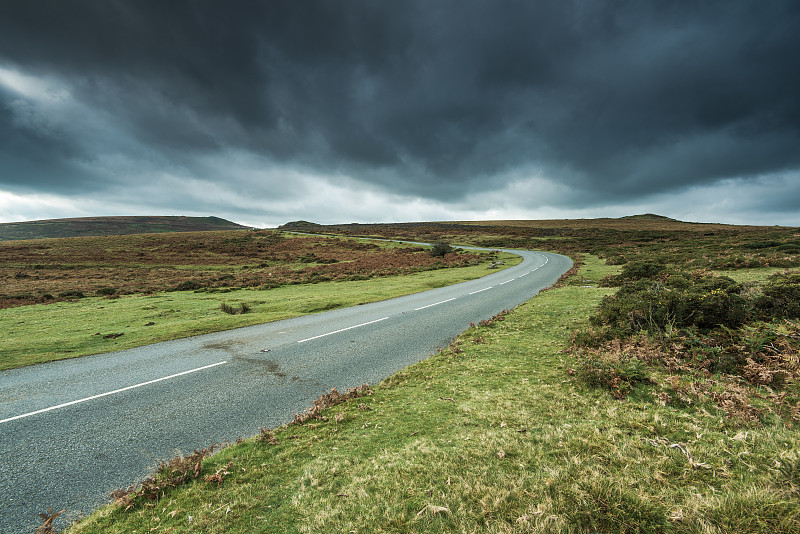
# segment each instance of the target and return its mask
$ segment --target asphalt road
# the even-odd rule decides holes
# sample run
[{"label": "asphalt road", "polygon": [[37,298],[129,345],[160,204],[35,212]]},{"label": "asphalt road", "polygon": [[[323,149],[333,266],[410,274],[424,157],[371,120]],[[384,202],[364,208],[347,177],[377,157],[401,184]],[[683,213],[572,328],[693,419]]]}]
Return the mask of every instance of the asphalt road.
[{"label": "asphalt road", "polygon": [[142,480],[163,461],[183,453],[257,434],[260,428],[280,426],[310,406],[313,399],[335,387],[341,391],[365,383],[375,384],[399,370],[429,356],[438,347],[444,347],[469,325],[518,305],[554,283],[573,263],[566,257],[550,253],[514,251],[525,258],[522,263],[477,280],[375,303],[282,321],[156,344],[124,351],[55,362],[3,372],[0,376],[0,534],[32,533],[40,523],[38,514],[48,509],[68,511],[56,522],[57,528],[107,502],[110,492]]}]

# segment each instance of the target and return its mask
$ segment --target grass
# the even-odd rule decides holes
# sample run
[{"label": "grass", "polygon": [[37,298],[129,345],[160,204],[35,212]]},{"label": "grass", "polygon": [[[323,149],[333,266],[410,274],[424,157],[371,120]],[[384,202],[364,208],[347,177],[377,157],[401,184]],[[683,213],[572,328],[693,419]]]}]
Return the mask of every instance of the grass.
[{"label": "grass", "polygon": [[771,275],[780,272],[784,272],[787,268],[765,267],[760,268],[752,268],[728,270],[720,270],[714,271],[714,274],[721,276],[727,276],[739,283],[754,282],[761,282]]},{"label": "grass", "polygon": [[348,238],[324,236],[297,236],[271,230],[241,230],[233,231],[178,232],[95,237],[83,237],[0,242],[0,309],[36,304],[51,304],[79,296],[102,296],[110,292],[123,295],[193,289],[270,288],[293,284],[365,279],[471,265],[485,259],[492,254],[461,251],[435,258],[423,247],[385,241],[369,242]]},{"label": "grass", "polygon": [[[583,268],[565,285],[545,292],[501,319],[469,329],[447,349],[394,375],[373,388],[372,394],[335,406],[303,424],[288,425],[226,449],[205,460],[199,478],[166,492],[157,500],[134,500],[129,511],[120,506],[108,506],[69,530],[73,533],[112,532],[539,532],[704,532],[797,532],[800,528],[800,495],[798,491],[798,434],[775,416],[758,424],[733,421],[713,405],[663,405],[657,401],[662,387],[642,381],[621,401],[602,389],[588,388],[570,373],[576,359],[564,352],[573,331],[583,329],[603,296],[614,290],[594,284],[615,269],[588,255]],[[652,369],[655,378],[663,381],[666,371]]]},{"label": "grass", "polygon": [[[247,289],[208,291],[179,291],[149,295],[127,295],[116,298],[90,297],[72,301],[0,309],[0,370],[8,369],[50,361],[135,347],[162,341],[289,318],[306,314],[382,300],[478,278],[495,271],[487,270],[488,261],[479,265],[419,272],[405,276],[390,276],[366,280],[280,286],[269,290]],[[248,308],[247,313],[231,314],[220,308],[223,304],[241,309],[243,304]],[[520,256],[503,254],[507,266],[519,263]]]}]

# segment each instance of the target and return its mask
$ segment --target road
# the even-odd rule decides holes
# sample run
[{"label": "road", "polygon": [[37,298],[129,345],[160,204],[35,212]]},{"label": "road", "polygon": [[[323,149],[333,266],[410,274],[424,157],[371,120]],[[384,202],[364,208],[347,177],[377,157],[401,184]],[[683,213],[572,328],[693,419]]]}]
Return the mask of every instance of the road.
[{"label": "road", "polygon": [[179,454],[257,434],[260,428],[280,426],[310,406],[312,399],[336,386],[340,391],[366,383],[374,384],[446,345],[469,325],[526,301],[556,281],[573,263],[564,256],[540,252],[514,251],[524,257],[520,264],[476,280],[380,302],[286,320],[156,344],[118,352],[60,361],[3,372],[0,383],[0,534],[31,532],[40,524],[38,514],[50,508],[68,511],[55,522],[59,530],[80,514],[86,514],[106,502],[111,491],[139,482],[162,462]]}]

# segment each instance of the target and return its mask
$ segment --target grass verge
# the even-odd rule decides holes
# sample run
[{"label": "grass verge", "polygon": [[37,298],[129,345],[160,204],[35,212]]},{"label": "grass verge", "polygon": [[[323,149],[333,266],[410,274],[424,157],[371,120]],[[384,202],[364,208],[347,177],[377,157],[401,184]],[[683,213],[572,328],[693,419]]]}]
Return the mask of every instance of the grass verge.
[{"label": "grass verge", "polygon": [[[44,305],[34,305],[0,310],[0,370],[4,370],[56,360],[131,348],[162,341],[295,317],[301,315],[377,301],[475,279],[496,271],[487,269],[488,261],[475,266],[425,271],[408,275],[353,281],[280,286],[269,290],[249,289],[205,291],[177,291],[146,296],[136,295],[108,298],[97,297]],[[501,252],[498,258],[506,262],[505,267],[520,263],[521,257]],[[246,313],[226,313],[223,306],[234,306],[241,311],[245,305]]]},{"label": "grass verge", "polygon": [[613,269],[588,255],[580,272],[569,284],[544,293],[502,318],[470,328],[447,349],[381,382],[369,394],[322,411],[303,423],[284,426],[205,458],[195,480],[161,492],[153,500],[142,497],[104,508],[69,531],[73,533],[114,532],[554,532],[797,532],[800,528],[800,469],[798,434],[775,417],[757,425],[733,421],[712,406],[658,404],[656,387],[643,380],[621,401],[602,389],[589,388],[568,373],[575,359],[563,352],[573,331],[587,327],[587,318],[610,290],[596,284]]}]

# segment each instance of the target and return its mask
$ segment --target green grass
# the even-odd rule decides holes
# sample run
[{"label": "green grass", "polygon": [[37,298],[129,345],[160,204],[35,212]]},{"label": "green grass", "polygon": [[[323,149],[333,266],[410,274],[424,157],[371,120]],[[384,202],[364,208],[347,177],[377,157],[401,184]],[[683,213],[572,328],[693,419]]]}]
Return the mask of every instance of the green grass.
[{"label": "green grass", "polygon": [[[614,270],[588,255],[584,266],[570,284],[546,292],[513,310],[504,320],[469,329],[446,350],[383,381],[372,394],[326,410],[321,419],[275,429],[276,444],[254,439],[228,448],[207,460],[201,478],[164,494],[158,501],[139,502],[128,512],[111,505],[69,530],[74,533],[153,532],[503,532],[698,532],[799,532],[800,524],[799,436],[774,418],[750,427],[729,420],[714,406],[662,406],[655,400],[659,387],[640,383],[625,400],[614,399],[606,390],[586,388],[569,373],[575,359],[563,352],[573,331],[586,328],[587,317],[610,290],[591,284]],[[217,474],[217,482],[204,477]]]},{"label": "green grass", "polygon": [[[283,286],[268,290],[246,289],[198,292],[180,291],[144,296],[124,296],[117,298],[87,298],[72,302],[27,306],[0,310],[0,370],[8,369],[50,361],[135,347],[162,341],[284,319],[317,312],[382,300],[478,278],[496,271],[487,269],[488,261],[476,266],[426,271],[405,276],[394,276],[360,281],[334,282]],[[244,302],[251,308],[246,314],[230,315],[219,309],[222,302],[237,306]],[[503,254],[507,267],[522,261],[518,255]]]},{"label": "green grass", "polygon": [[771,275],[779,272],[783,272],[787,270],[786,268],[768,267],[764,267],[760,268],[752,268],[729,270],[715,270],[714,274],[721,276],[727,276],[739,283],[752,282],[763,282]]}]

